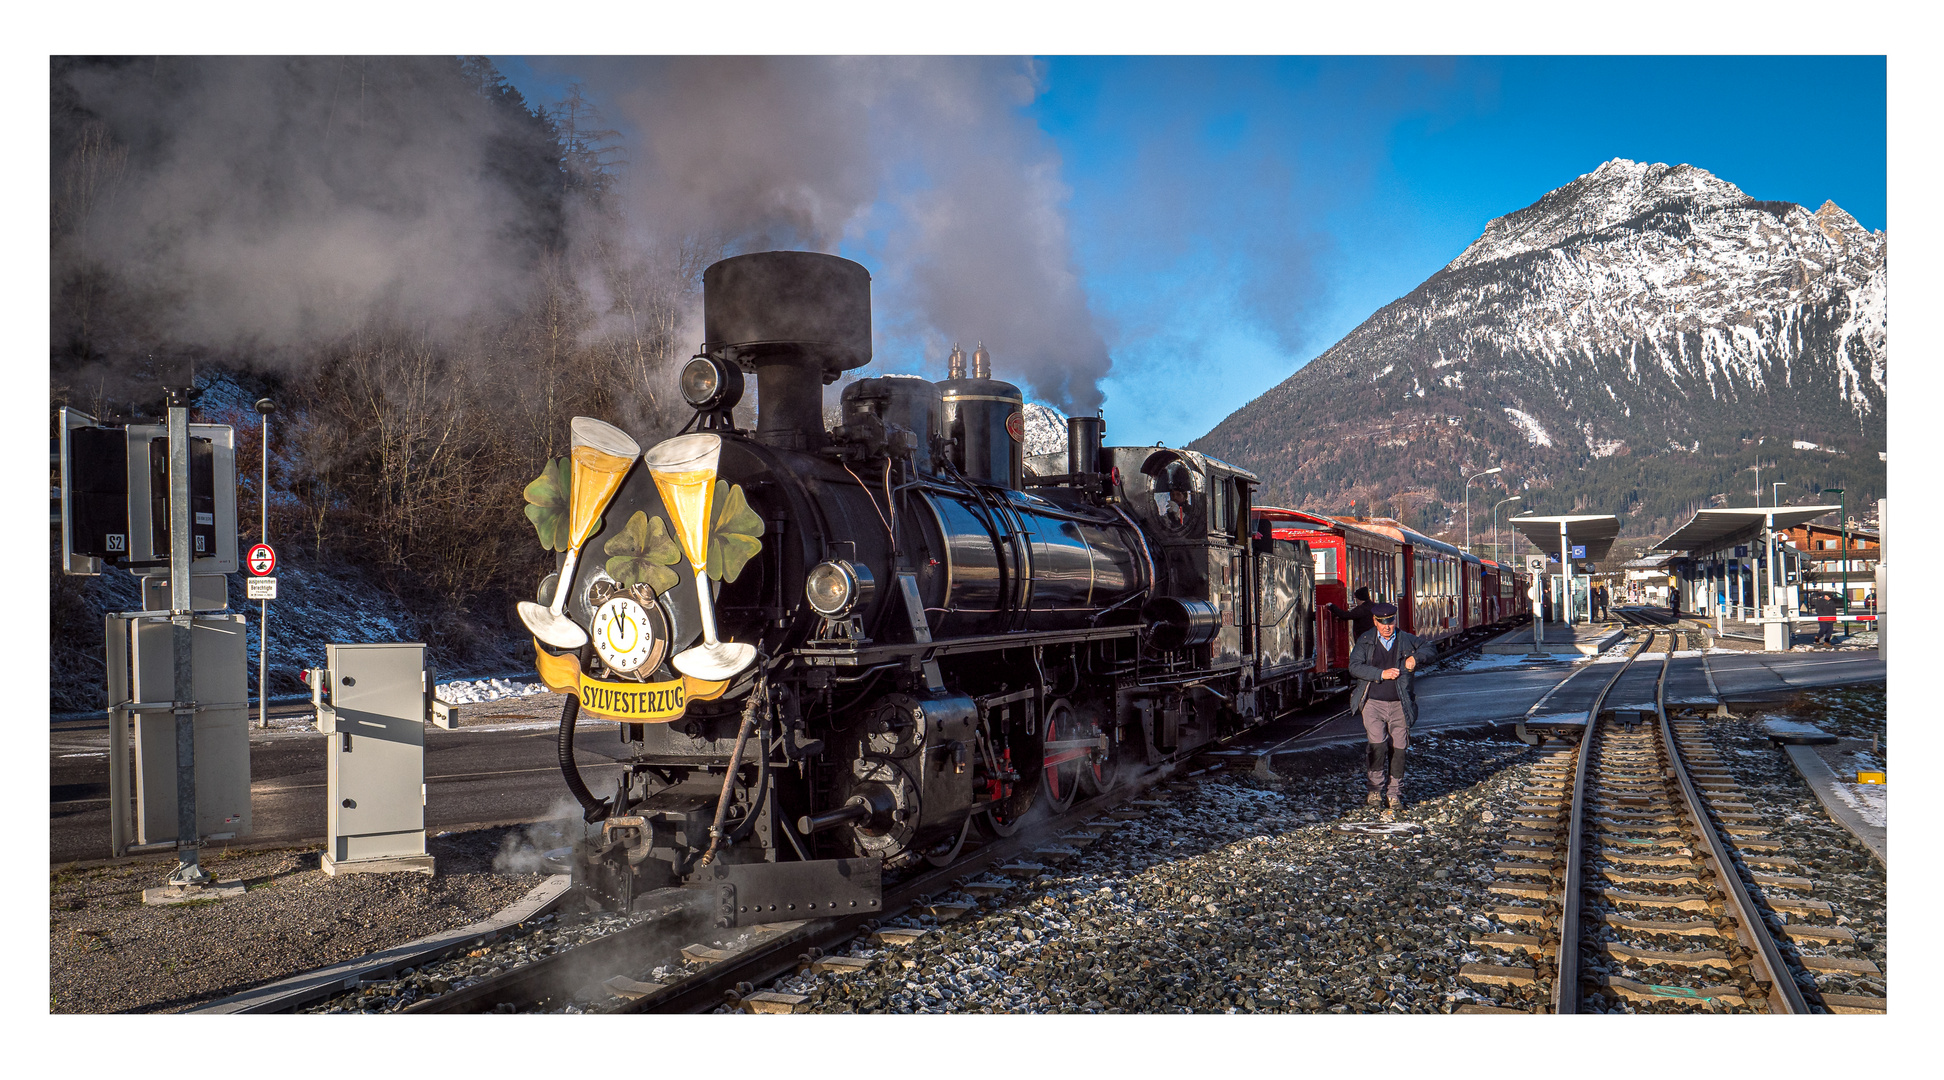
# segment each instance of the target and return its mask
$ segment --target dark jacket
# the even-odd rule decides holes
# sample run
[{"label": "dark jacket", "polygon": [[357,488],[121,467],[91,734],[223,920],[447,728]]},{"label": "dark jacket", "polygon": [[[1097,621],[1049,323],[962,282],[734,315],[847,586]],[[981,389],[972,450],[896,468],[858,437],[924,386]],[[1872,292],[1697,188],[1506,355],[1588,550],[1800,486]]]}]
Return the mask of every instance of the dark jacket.
[{"label": "dark jacket", "polygon": [[1371,614],[1372,601],[1364,600],[1347,610],[1332,604],[1324,605],[1335,618],[1351,622],[1353,649],[1356,642],[1366,633],[1374,630],[1374,620]]},{"label": "dark jacket", "polygon": [[[1414,671],[1404,670],[1403,659],[1415,656],[1419,667],[1436,658],[1436,647],[1401,629],[1396,632],[1393,648],[1400,673],[1396,681],[1399,698],[1408,725],[1414,725],[1417,713],[1414,691]],[[1350,653],[1347,670],[1358,682],[1352,696],[1351,712],[1360,713],[1373,683],[1380,681],[1384,667],[1377,664],[1376,658],[1382,651],[1378,633],[1374,628],[1358,638]]]}]

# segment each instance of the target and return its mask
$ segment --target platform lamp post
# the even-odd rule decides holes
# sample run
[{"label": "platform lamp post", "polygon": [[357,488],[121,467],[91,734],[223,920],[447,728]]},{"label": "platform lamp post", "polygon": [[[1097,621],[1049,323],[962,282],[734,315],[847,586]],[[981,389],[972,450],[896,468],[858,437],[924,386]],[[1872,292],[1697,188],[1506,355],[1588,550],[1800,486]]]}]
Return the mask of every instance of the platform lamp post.
[{"label": "platform lamp post", "polygon": [[[1839,496],[1839,527],[1841,531],[1842,577],[1842,612],[1846,614],[1849,604],[1849,594],[1848,577],[1850,557],[1850,542],[1847,525],[1846,500],[1845,488],[1823,488],[1822,495],[1835,494]],[[1847,635],[1847,623],[1839,620],[1839,627],[1842,633]]]},{"label": "platform lamp post", "polygon": [[1522,501],[1522,496],[1515,495],[1495,504],[1493,508],[1493,541],[1494,559],[1502,561],[1498,538],[1498,531],[1497,516],[1499,508],[1509,502]]},{"label": "platform lamp post", "polygon": [[[260,543],[267,545],[267,507],[269,487],[268,472],[269,419],[276,407],[272,399],[265,397],[254,402],[254,407],[261,417],[262,469],[259,492],[260,510]],[[268,652],[267,613],[268,600],[260,600],[259,669],[258,689],[259,705],[259,728],[267,728],[267,656]]]},{"label": "platform lamp post", "polygon": [[1465,550],[1469,552],[1471,548],[1469,530],[1470,523],[1469,512],[1469,487],[1472,482],[1481,477],[1502,472],[1502,467],[1494,467],[1466,479],[1465,488]]}]

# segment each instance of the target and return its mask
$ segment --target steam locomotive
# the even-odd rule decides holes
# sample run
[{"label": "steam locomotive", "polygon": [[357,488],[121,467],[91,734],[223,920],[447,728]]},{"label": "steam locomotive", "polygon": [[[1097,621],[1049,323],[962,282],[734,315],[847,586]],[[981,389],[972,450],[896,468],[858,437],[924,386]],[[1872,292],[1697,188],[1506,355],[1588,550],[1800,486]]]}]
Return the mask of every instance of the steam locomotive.
[{"label": "steam locomotive", "polygon": [[[983,346],[968,360],[955,346],[943,382],[895,375],[857,380],[842,390],[840,424],[826,431],[822,389],[871,359],[870,277],[860,264],[816,252],[772,251],[722,259],[704,272],[704,346],[681,372],[681,393],[695,414],[681,433],[643,452],[624,431],[577,417],[572,457],[553,472],[558,521],[559,568],[519,610],[535,637],[537,670],[550,688],[568,694],[557,747],[567,786],[600,830],[573,849],[574,878],[594,900],[623,910],[650,888],[711,887],[723,926],[875,910],[885,869],[950,862],[974,829],[999,837],[1115,784],[1118,774],[1178,756],[1303,703],[1335,679],[1315,606],[1320,547],[1252,508],[1255,474],[1188,449],[1105,445],[1100,417],[1069,419],[1066,454],[1026,461],[1020,388],[994,378]],[[575,764],[575,743],[623,763],[613,791],[592,792]],[[748,372],[755,375],[758,411],[753,432],[734,422]],[[1355,583],[1332,559],[1326,574],[1341,589]]]}]

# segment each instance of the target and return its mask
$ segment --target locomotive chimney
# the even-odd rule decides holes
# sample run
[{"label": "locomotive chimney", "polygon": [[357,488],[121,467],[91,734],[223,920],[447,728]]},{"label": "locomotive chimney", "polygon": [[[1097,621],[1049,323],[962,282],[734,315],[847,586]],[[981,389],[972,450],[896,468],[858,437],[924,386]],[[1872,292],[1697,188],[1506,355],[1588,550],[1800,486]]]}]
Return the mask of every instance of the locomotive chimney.
[{"label": "locomotive chimney", "polygon": [[958,380],[966,378],[966,367],[965,356],[959,345],[955,343],[948,357],[948,379]]},{"label": "locomotive chimney", "polygon": [[978,379],[991,379],[991,373],[990,356],[981,341],[972,358],[972,365],[971,378]]},{"label": "locomotive chimney", "polygon": [[1068,418],[1068,473],[1077,479],[1080,473],[1099,473],[1100,454],[1104,433],[1104,420],[1098,416],[1075,416]]},{"label": "locomotive chimney", "polygon": [[773,251],[737,256],[714,263],[704,271],[704,352],[756,374],[759,412],[756,440],[772,446],[815,452],[826,444],[821,390],[843,371],[866,365],[871,357],[870,275],[864,267],[852,261],[815,252]]}]

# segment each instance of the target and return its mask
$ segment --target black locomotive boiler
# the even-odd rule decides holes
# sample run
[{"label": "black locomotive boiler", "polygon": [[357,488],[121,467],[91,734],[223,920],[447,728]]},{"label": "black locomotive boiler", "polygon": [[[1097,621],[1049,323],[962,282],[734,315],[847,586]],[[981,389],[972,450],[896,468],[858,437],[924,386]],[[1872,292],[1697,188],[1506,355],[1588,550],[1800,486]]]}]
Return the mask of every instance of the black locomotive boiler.
[{"label": "black locomotive boiler", "polygon": [[[685,431],[633,458],[614,452],[632,439],[592,420],[576,430],[572,507],[589,534],[541,588],[566,632],[533,615],[541,677],[569,695],[558,744],[567,783],[601,833],[575,849],[575,876],[593,898],[621,907],[646,890],[682,884],[714,887],[723,923],[753,923],[875,908],[882,869],[953,859],[973,828],[999,836],[1115,783],[1117,774],[1187,752],[1308,698],[1314,673],[1311,557],[1304,544],[1249,536],[1252,473],[1184,449],[1103,446],[1099,417],[1070,419],[1067,452],[1025,466],[1021,391],[993,377],[982,347],[968,370],[956,348],[945,381],[893,376],[853,381],[841,394],[841,423],[826,431],[822,388],[871,359],[870,278],[863,266],[831,255],[781,250],[723,259],[704,272],[705,345],[681,373],[682,394],[696,412]],[[613,791],[591,792],[574,764],[575,740],[624,764]],[[733,422],[747,372],[756,376],[755,430]]]}]

